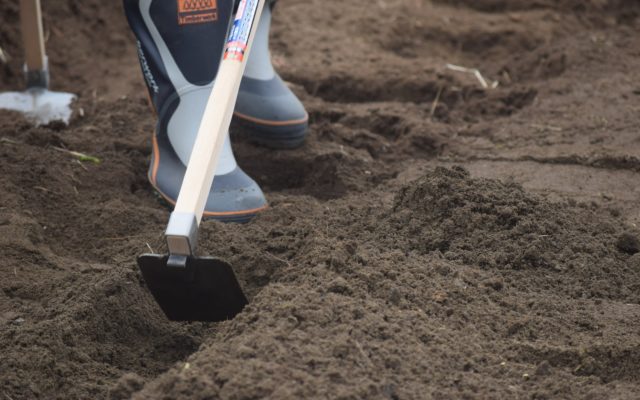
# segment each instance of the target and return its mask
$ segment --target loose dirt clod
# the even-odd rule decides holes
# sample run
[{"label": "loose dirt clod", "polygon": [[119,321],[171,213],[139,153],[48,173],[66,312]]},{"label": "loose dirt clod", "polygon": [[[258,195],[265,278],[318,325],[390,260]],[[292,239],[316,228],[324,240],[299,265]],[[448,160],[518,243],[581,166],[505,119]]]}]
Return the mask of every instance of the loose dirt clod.
[{"label": "loose dirt clod", "polygon": [[616,243],[617,248],[621,251],[632,255],[640,252],[640,241],[636,235],[626,232],[621,234],[618,239]]}]

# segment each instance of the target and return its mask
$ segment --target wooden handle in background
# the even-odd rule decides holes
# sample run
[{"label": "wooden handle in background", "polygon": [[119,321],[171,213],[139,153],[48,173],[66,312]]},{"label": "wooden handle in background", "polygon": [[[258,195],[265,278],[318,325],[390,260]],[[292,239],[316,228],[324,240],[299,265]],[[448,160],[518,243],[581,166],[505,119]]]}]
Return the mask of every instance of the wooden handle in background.
[{"label": "wooden handle in background", "polygon": [[40,0],[20,0],[20,14],[22,35],[25,55],[25,61],[28,71],[39,71],[45,69],[45,51],[43,29],[41,8],[40,4]]},{"label": "wooden handle in background", "polygon": [[[254,6],[255,10],[247,39],[239,44],[241,51],[235,51],[235,44],[228,41],[224,59],[221,62],[212,91],[208,100],[177,201],[174,212],[181,213],[193,213],[196,217],[197,223],[200,223],[211,187],[225,137],[230,125],[237,98],[241,80],[264,5],[265,0],[242,0],[236,19],[243,17],[247,19]],[[230,37],[232,41],[234,31],[232,31]]]}]

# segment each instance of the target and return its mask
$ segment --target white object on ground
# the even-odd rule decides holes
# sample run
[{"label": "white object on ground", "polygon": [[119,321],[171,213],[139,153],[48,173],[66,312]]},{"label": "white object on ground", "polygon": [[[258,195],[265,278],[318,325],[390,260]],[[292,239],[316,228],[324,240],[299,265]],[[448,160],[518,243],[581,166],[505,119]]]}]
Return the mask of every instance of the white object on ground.
[{"label": "white object on ground", "polygon": [[478,69],[474,68],[468,68],[456,65],[450,64],[446,64],[447,68],[454,71],[466,73],[474,75],[484,89],[488,89],[489,88],[494,89],[498,87],[499,83],[498,81],[492,81],[490,85]]},{"label": "white object on ground", "polygon": [[61,92],[53,92],[48,90],[36,88],[38,89],[29,89],[23,92],[10,92],[0,93],[0,109],[4,109],[22,112],[26,118],[37,126],[45,125],[53,121],[61,121],[68,125],[72,113],[71,102],[77,97],[73,94]]}]

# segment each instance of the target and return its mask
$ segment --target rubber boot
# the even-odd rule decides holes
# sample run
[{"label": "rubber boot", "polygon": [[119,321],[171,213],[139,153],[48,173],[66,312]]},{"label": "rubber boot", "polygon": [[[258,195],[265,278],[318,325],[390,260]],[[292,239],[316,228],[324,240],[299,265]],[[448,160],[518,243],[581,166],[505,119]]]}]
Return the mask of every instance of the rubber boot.
[{"label": "rubber boot", "polygon": [[308,131],[308,115],[299,99],[293,94],[274,69],[272,65],[269,49],[269,33],[274,2],[269,2],[263,11],[258,27],[241,85],[235,109],[234,118],[235,122],[247,128],[243,129],[251,140],[269,147],[278,148],[294,148],[299,146],[303,143]]},{"label": "rubber boot", "polygon": [[[162,197],[172,204],[176,202],[199,126],[220,62],[227,32],[232,18],[233,0],[124,0],[125,13],[137,40],[138,55],[152,105],[158,117],[153,143],[152,155],[148,176],[152,185]],[[237,166],[227,134],[220,160],[216,168],[214,182],[205,207],[204,217],[233,222],[245,222],[267,207],[267,202],[259,186]]]}]

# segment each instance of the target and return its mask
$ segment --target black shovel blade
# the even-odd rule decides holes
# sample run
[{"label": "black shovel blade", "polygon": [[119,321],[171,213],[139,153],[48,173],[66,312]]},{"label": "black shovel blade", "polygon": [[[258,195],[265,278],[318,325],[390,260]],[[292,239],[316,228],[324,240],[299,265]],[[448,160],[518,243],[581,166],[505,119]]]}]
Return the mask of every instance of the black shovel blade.
[{"label": "black shovel blade", "polygon": [[145,281],[156,301],[169,319],[173,321],[210,321],[214,322],[232,319],[241,311],[248,302],[230,265],[221,260],[207,257],[188,257],[185,267],[168,266],[168,255],[145,254],[136,259]]}]

